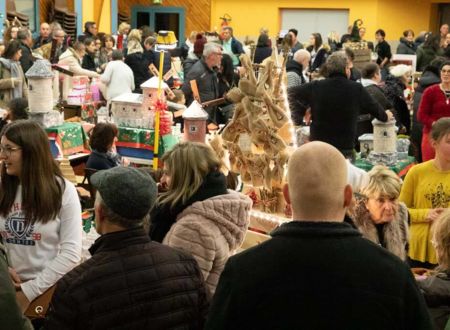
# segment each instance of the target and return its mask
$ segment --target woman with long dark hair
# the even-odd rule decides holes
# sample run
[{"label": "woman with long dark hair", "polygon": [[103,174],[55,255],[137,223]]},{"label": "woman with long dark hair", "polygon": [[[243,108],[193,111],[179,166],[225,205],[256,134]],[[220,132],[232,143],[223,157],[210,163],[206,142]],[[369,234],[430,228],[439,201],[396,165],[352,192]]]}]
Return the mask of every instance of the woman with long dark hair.
[{"label": "woman with long dark hair", "polygon": [[27,97],[28,91],[24,73],[19,61],[22,55],[22,50],[20,47],[21,43],[16,40],[12,40],[6,47],[3,57],[0,57],[0,95],[2,96],[0,99],[0,107],[5,107],[9,101],[15,98]]},{"label": "woman with long dark hair", "polygon": [[0,231],[10,262],[10,274],[17,292],[17,298],[23,309],[34,299],[56,283],[61,277],[79,263],[81,256],[81,208],[76,189],[73,184],[63,178],[61,171],[52,157],[47,136],[44,130],[35,122],[27,120],[18,120],[3,128],[0,145],[0,157],[1,161],[0,172]]},{"label": "woman with long dark hair", "polygon": [[311,54],[310,69],[311,72],[318,70],[326,61],[327,57],[327,51],[323,46],[322,38],[320,33],[313,33],[310,38],[310,45],[307,49],[310,53]]}]

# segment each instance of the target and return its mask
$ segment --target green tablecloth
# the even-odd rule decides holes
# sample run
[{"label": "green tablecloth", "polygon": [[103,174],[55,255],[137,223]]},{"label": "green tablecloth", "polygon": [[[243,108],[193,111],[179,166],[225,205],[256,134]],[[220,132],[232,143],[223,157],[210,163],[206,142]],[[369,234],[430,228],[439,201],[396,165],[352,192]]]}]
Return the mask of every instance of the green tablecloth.
[{"label": "green tablecloth", "polygon": [[[116,142],[116,146],[120,147],[124,147],[140,149],[144,149],[154,151],[154,129],[147,129],[124,127],[119,127],[118,141]],[[174,145],[178,142],[176,138],[171,134],[167,134],[160,138],[159,148],[159,153],[160,157],[165,151],[172,149]]]},{"label": "green tablecloth", "polygon": [[53,126],[46,129],[49,139],[55,141],[56,146],[63,155],[66,156],[85,151],[87,148],[87,139],[85,131],[80,123],[65,123],[58,126]]},{"label": "green tablecloth", "polygon": [[[396,173],[401,177],[404,177],[409,169],[414,165],[416,164],[416,161],[414,157],[408,156],[408,158],[403,160],[398,161],[395,165],[388,167]],[[366,171],[370,171],[374,166],[373,164],[369,163],[366,159],[360,158],[355,161],[354,165],[357,167],[362,169]]]}]

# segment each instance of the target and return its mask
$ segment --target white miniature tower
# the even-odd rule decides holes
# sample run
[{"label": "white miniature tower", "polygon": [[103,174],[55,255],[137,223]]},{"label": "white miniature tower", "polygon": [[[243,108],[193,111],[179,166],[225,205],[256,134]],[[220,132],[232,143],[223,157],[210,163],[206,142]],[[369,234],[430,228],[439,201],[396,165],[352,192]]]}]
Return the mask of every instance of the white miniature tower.
[{"label": "white miniature tower", "polygon": [[375,118],[372,122],[374,128],[373,139],[373,151],[376,153],[396,153],[396,144],[397,138],[395,125],[395,121],[391,120],[387,122],[382,122],[376,119]]},{"label": "white miniature tower", "polygon": [[52,71],[50,62],[46,60],[36,60],[30,69],[25,74],[28,79],[28,90],[29,112],[50,112],[53,108],[53,92],[52,83],[54,75]]}]

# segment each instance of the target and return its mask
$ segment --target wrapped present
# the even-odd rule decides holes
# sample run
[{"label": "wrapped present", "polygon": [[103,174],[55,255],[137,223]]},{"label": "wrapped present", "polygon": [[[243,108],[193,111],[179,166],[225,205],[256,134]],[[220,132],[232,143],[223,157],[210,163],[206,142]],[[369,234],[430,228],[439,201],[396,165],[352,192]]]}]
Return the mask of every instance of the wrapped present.
[{"label": "wrapped present", "polygon": [[46,128],[52,151],[55,158],[65,156],[71,155],[80,152],[84,152],[89,150],[87,142],[86,134],[81,124],[77,123],[63,123],[62,125],[54,126]]}]

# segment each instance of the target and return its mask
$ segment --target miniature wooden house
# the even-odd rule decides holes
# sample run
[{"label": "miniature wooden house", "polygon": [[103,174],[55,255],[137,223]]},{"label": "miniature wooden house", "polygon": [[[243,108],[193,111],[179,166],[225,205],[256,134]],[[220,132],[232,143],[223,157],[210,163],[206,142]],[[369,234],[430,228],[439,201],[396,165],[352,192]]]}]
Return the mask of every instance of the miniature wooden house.
[{"label": "miniature wooden house", "polygon": [[382,122],[376,119],[375,118],[372,122],[374,128],[373,139],[373,148],[374,152],[379,153],[396,153],[396,145],[397,137],[396,132],[395,121],[393,120],[386,122]]},{"label": "miniature wooden house", "polygon": [[52,84],[54,75],[52,71],[50,62],[46,60],[36,60],[31,68],[25,74],[28,79],[28,94],[29,112],[48,112],[52,110],[54,105],[53,102],[53,91]]}]

